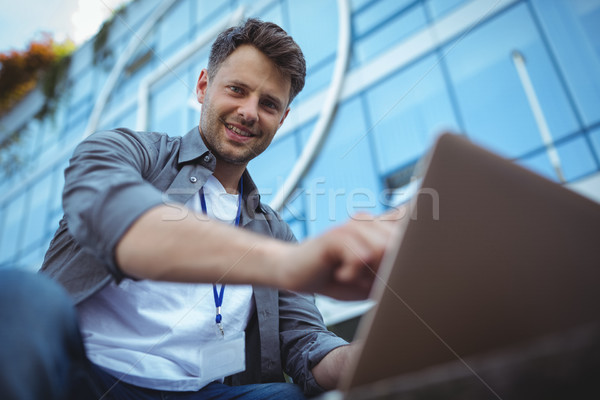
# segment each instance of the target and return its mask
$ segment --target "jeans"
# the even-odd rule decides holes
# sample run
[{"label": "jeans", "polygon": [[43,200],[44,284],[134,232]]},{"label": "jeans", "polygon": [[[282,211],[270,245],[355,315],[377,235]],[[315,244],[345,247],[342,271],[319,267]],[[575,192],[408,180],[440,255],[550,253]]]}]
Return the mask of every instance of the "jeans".
[{"label": "jeans", "polygon": [[251,400],[280,398],[285,399],[305,399],[298,386],[287,383],[272,383],[237,386],[231,387],[215,381],[197,392],[170,392],[145,389],[122,382],[87,360],[77,323],[76,311],[68,295],[61,286],[42,275],[18,270],[0,270],[0,397],[4,400],[33,400],[140,399],[230,399]]},{"label": "jeans", "polygon": [[219,382],[213,382],[196,392],[177,392],[161,391],[142,388],[119,381],[114,377],[97,366],[92,366],[92,375],[104,392],[100,397],[104,400],[183,400],[231,400],[235,399],[246,400],[274,399],[297,400],[306,399],[298,386],[290,383],[269,383],[235,386],[228,386]]},{"label": "jeans", "polygon": [[34,273],[16,270],[0,270],[0,387],[2,399],[68,399],[74,386],[73,381],[85,371],[86,359],[83,345],[77,325],[76,313],[71,300],[62,288],[45,277]]}]

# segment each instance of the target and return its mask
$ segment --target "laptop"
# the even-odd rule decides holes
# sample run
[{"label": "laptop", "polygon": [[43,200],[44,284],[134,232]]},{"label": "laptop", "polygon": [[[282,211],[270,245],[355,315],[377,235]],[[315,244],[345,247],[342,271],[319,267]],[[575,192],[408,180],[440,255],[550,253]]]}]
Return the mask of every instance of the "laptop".
[{"label": "laptop", "polygon": [[424,385],[458,371],[465,376],[472,376],[489,394],[494,392],[468,363],[476,364],[479,356],[493,354],[501,358],[507,354],[523,355],[518,346],[597,322],[600,316],[600,205],[538,175],[473,144],[462,135],[442,134],[427,157],[420,187],[408,206],[409,214],[405,217],[399,240],[387,250],[371,294],[377,305],[362,317],[355,337],[362,345],[343,377],[339,390],[325,394],[324,399],[351,398],[397,398],[391,393],[376,396],[377,388],[402,388],[408,394],[411,385]]}]

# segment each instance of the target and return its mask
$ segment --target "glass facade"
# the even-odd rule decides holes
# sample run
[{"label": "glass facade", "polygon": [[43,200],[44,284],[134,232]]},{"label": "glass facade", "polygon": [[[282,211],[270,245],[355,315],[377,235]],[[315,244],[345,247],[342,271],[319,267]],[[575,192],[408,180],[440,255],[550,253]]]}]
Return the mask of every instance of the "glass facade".
[{"label": "glass facade", "polygon": [[[600,46],[600,0],[347,0],[350,10],[350,57],[341,93],[326,139],[282,213],[300,240],[343,222],[359,211],[382,212],[390,205],[390,192],[404,189],[398,174],[406,174],[429,148],[438,132],[448,130],[463,133],[477,142],[553,180],[560,181],[543,140],[515,55],[519,53],[560,160],[560,168],[567,185],[596,182],[600,169]],[[17,267],[37,270],[61,215],[62,174],[74,147],[85,135],[91,113],[112,70],[132,39],[142,42],[126,63],[101,112],[97,130],[128,126],[182,135],[198,123],[199,107],[195,102],[195,84],[200,71],[206,64],[211,36],[204,45],[196,41],[236,15],[274,21],[293,35],[305,52],[308,70],[306,88],[293,103],[290,115],[269,150],[248,165],[266,202],[271,201],[297,161],[317,124],[334,72],[342,21],[337,17],[341,1],[325,0],[212,1],[178,0],[154,21],[148,34],[140,38],[136,33],[164,3],[156,0],[137,0],[116,16],[108,35],[107,52],[99,59],[94,54],[93,39],[76,52],[70,67],[68,88],[53,116],[39,122],[25,112],[16,128],[22,130],[20,142],[3,150],[0,186],[0,268]],[[1,141],[9,135],[2,118]],[[150,79],[158,70],[167,66],[165,73]],[[147,104],[147,112],[140,117],[142,103]],[[191,48],[189,57],[177,58]]]}]

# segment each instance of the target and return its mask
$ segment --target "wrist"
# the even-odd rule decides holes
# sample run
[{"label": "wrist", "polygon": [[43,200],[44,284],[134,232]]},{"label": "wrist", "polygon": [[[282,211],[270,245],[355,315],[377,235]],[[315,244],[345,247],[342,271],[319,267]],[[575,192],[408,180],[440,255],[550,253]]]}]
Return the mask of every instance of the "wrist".
[{"label": "wrist", "polygon": [[257,283],[282,289],[291,290],[293,282],[290,279],[290,275],[287,271],[291,256],[291,250],[297,245],[274,239],[265,239],[255,245],[255,251],[258,267],[257,275],[253,277]]},{"label": "wrist", "polygon": [[351,345],[344,345],[334,349],[325,356],[311,371],[317,383],[323,388],[327,390],[335,389],[338,385],[342,371],[347,367],[349,352],[353,351]]}]

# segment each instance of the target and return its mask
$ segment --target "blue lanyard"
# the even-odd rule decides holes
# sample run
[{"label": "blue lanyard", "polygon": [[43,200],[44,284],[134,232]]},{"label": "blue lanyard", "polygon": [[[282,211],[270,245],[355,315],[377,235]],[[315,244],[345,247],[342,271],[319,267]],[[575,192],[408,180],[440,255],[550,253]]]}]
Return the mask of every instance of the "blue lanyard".
[{"label": "blue lanyard", "polygon": [[[235,221],[235,227],[239,226],[241,215],[242,194],[243,190],[243,178],[241,178],[240,181],[239,185],[239,189],[238,208]],[[207,215],[207,209],[206,202],[203,190],[203,187],[199,190],[201,205],[202,212]]]},{"label": "blue lanyard", "polygon": [[[224,292],[225,288],[225,284],[221,285],[220,291],[217,291],[216,284],[213,284],[213,293],[216,310],[216,316],[215,320],[218,327],[220,331],[222,336],[224,336],[224,331],[222,325],[222,321],[221,308],[223,301]],[[235,227],[239,226],[241,215],[241,210],[243,187],[243,178],[240,178],[239,187],[238,209],[235,220]],[[207,215],[207,208],[203,188],[201,188],[199,192],[202,212]]]}]

